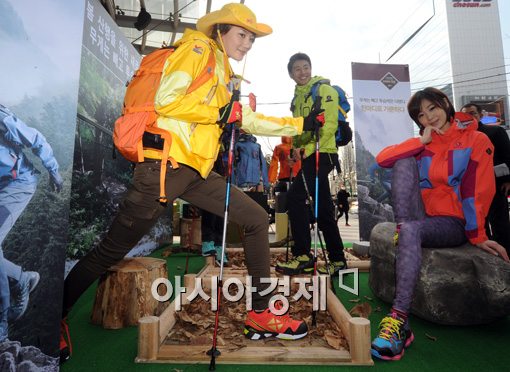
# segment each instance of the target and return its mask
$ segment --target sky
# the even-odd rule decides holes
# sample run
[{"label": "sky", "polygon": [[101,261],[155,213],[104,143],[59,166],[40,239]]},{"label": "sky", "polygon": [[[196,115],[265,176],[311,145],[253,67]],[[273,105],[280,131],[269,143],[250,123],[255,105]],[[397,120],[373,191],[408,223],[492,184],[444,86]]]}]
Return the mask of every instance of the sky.
[{"label": "sky", "polygon": [[[248,54],[245,67],[243,63],[232,62],[235,72],[240,74],[244,71],[244,77],[252,83],[242,85],[242,95],[252,92],[256,94],[258,102],[257,110],[267,115],[284,116],[290,115],[289,107],[293,94],[295,84],[288,75],[286,66],[290,56],[297,52],[303,52],[309,55],[312,61],[312,72],[330,79],[335,84],[342,86],[348,94],[352,94],[351,62],[379,63],[379,51],[383,49],[386,43],[405,21],[406,17],[413,13],[424,0],[365,0],[361,1],[317,0],[246,0],[245,4],[256,14],[257,21],[268,24],[273,28],[273,34],[257,39],[252,49]],[[507,19],[502,23],[502,33],[505,52],[505,64],[510,65],[510,0],[499,0],[500,19]],[[264,152],[271,152],[270,148],[280,142],[279,138],[270,140],[270,145],[266,138],[258,138]],[[212,10],[220,9],[223,4],[232,1],[213,0]]]}]

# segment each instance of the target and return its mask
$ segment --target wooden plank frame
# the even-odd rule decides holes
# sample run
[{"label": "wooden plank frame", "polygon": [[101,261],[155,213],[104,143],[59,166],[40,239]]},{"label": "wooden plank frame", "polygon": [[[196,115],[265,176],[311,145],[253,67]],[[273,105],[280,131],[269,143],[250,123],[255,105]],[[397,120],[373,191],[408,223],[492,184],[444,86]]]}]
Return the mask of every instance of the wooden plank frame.
[{"label": "wooden plank frame", "polygon": [[[233,351],[224,350],[218,347],[222,354],[217,359],[217,364],[271,364],[304,365],[350,365],[373,366],[370,350],[371,343],[370,326],[370,321],[364,318],[352,317],[330,288],[327,288],[327,310],[348,341],[349,350],[337,350],[325,347],[312,345],[306,346],[306,354],[302,346],[265,346],[258,341],[252,341],[254,346],[249,346]],[[174,300],[159,317],[152,316],[139,319],[138,338],[138,354],[134,362],[142,363],[209,364],[210,358],[205,352],[211,345],[181,345],[164,345],[164,340],[176,323],[175,306]],[[195,284],[195,278],[201,277],[204,288],[210,281],[210,276],[219,275],[219,268],[215,266],[213,257],[208,257],[206,266],[197,274],[184,274],[184,285],[187,293],[191,293]],[[243,269],[232,269],[225,267],[223,274],[223,281],[234,276],[244,281],[247,271]],[[189,303],[186,296],[182,296],[181,305]]]}]

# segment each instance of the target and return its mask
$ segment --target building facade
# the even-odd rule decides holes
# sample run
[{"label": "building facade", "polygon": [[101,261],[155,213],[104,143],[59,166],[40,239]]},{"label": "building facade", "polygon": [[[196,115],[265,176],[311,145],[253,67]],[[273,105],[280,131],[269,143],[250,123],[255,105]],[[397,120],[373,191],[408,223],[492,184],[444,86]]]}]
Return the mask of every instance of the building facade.
[{"label": "building facade", "polygon": [[508,90],[501,27],[497,0],[422,0],[417,2],[416,8],[380,52],[381,63],[406,64],[410,66],[411,87],[413,92],[428,86],[439,88],[448,94],[457,109],[467,102],[477,102],[488,112],[500,117],[504,124],[508,125],[509,115]]}]

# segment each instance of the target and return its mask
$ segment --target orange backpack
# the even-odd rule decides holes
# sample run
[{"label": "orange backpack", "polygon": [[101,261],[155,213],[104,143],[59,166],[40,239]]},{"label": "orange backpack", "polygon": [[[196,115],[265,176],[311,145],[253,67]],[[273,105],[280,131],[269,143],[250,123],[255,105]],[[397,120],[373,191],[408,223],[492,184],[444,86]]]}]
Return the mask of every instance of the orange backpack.
[{"label": "orange backpack", "polygon": [[[174,168],[179,167],[173,159],[169,159],[169,153],[172,140],[170,132],[157,127],[156,122],[158,115],[155,110],[154,104],[155,96],[159,86],[164,66],[168,58],[177,49],[174,47],[166,47],[154,51],[143,58],[139,68],[128,83],[125,95],[122,115],[114,123],[113,141],[116,148],[130,162],[143,162],[144,158],[142,138],[145,132],[159,135],[164,140],[162,152],[162,160],[160,182],[160,200],[163,204],[167,202],[164,189],[166,168],[168,159]],[[215,53],[211,51],[208,61],[204,69],[197,77],[188,88],[186,94],[190,93],[197,89],[214,76],[215,62]]]}]

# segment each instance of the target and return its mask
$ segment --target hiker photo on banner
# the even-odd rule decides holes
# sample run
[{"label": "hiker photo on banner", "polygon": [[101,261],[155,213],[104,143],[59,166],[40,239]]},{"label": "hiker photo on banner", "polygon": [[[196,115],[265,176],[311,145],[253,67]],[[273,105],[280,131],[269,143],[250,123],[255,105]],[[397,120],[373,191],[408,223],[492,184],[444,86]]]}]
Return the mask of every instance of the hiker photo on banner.
[{"label": "hiker photo on banner", "polygon": [[58,366],[58,346],[65,253],[68,235],[68,222],[72,168],[72,157],[78,89],[78,81],[85,3],[60,0],[43,0],[35,2],[11,0],[0,0],[0,13],[7,22],[0,23],[0,49],[3,53],[0,62],[0,140],[0,234],[1,301],[0,352],[2,356],[2,370],[20,370],[18,364],[24,361],[44,370],[56,370]]},{"label": "hiker photo on banner", "polygon": [[357,186],[360,240],[369,241],[371,230],[377,223],[394,220],[394,215],[391,203],[391,171],[380,168],[374,158],[381,149],[393,143],[398,143],[411,136],[413,132],[413,125],[407,114],[405,106],[410,94],[409,70],[407,65],[352,63],[353,93],[353,104],[356,121],[355,132],[355,139]]}]

